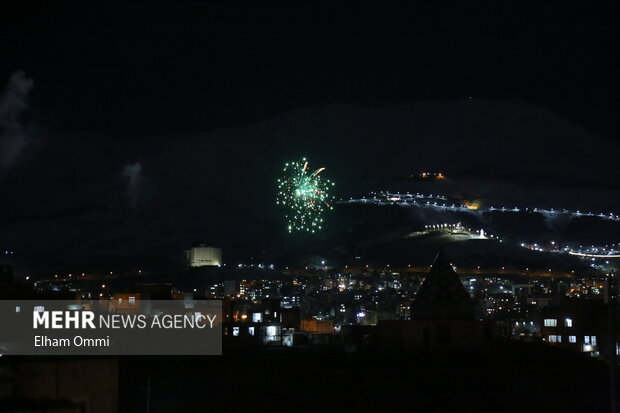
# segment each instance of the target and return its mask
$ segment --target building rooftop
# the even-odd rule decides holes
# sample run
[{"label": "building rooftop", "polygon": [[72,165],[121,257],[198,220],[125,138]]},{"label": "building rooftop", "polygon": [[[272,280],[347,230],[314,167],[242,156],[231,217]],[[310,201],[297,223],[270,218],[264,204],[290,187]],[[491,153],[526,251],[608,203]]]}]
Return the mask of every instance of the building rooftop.
[{"label": "building rooftop", "polygon": [[445,254],[440,250],[435,260],[412,305],[412,318],[439,319],[473,319],[475,308],[474,303],[464,287]]}]

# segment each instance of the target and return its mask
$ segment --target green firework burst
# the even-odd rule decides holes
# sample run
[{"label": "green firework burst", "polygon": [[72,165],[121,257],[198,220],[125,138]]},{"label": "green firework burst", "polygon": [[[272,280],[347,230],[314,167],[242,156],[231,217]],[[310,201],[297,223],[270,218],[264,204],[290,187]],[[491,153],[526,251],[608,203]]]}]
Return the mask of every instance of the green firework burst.
[{"label": "green firework burst", "polygon": [[286,163],[283,170],[283,175],[278,181],[278,194],[276,203],[284,208],[289,232],[298,231],[307,231],[313,233],[322,229],[324,211],[333,209],[331,204],[332,198],[329,191],[335,184],[328,179],[324,179],[322,173],[326,168],[320,168],[310,173],[306,157],[300,161]]}]

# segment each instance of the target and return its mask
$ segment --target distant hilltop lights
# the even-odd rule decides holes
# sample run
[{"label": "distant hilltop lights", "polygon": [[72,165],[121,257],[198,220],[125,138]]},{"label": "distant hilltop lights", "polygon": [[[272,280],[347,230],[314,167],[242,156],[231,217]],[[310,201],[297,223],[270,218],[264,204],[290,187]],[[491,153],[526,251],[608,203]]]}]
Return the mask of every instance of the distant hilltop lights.
[{"label": "distant hilltop lights", "polygon": [[[450,203],[449,198],[442,195],[415,193],[407,193],[384,191],[377,191],[360,198],[351,198],[340,203],[357,203],[384,206],[393,206],[426,208],[440,211],[466,213],[478,215],[489,213],[539,214],[547,218],[558,216],[566,216],[572,218],[579,218],[588,217],[616,222],[620,222],[620,216],[613,213],[603,213],[583,212],[579,210],[534,208],[524,207],[507,207],[483,206],[481,201],[472,200]],[[593,246],[586,249],[581,246],[560,248],[555,245],[544,247],[538,244],[520,243],[521,247],[534,251],[558,253],[577,257],[590,261],[590,266],[596,268],[606,268],[610,261],[596,262],[600,259],[607,260],[620,258],[620,248],[598,247]],[[486,233],[483,229],[474,231],[459,224],[446,223],[424,225],[424,232],[442,232],[451,236],[468,237],[480,239],[494,239],[501,243],[505,241],[499,236]]]},{"label": "distant hilltop lights", "polygon": [[[607,260],[613,259],[620,258],[620,247],[615,244],[610,245],[585,247],[581,245],[578,247],[573,247],[566,245],[563,247],[558,246],[557,242],[551,241],[546,245],[535,243],[519,243],[520,247],[528,249],[532,251],[541,252],[548,252],[558,254],[565,254],[577,257],[590,262],[590,267],[604,269],[611,263]],[[606,260],[597,264],[597,259],[601,259]]]},{"label": "distant hilltop lights", "polygon": [[421,179],[436,179],[441,180],[446,179],[446,176],[441,172],[420,172],[422,173],[415,174],[411,174],[410,177],[416,179],[416,178]]},{"label": "distant hilltop lights", "polygon": [[459,212],[482,213],[490,212],[511,213],[521,213],[540,214],[546,216],[567,216],[575,218],[588,217],[593,217],[611,221],[620,222],[620,215],[612,213],[597,213],[591,212],[573,211],[566,209],[553,209],[522,207],[514,207],[512,208],[491,206],[487,207],[482,206],[480,202],[475,200],[463,201],[459,203],[450,203],[447,197],[439,195],[416,193],[406,193],[383,191],[371,192],[366,196],[359,198],[350,198],[346,201],[341,200],[340,202],[347,203],[362,203],[380,205],[388,205],[411,206],[441,210]]},{"label": "distant hilltop lights", "polygon": [[464,229],[461,224],[460,222],[456,224],[442,224],[426,225],[424,226],[426,230],[460,230]]},{"label": "distant hilltop lights", "polygon": [[620,253],[599,254],[593,254],[578,252],[573,251],[569,251],[568,254],[578,256],[592,258],[620,258]]},{"label": "distant hilltop lights", "polygon": [[460,222],[456,224],[450,224],[446,223],[440,224],[432,224],[424,226],[425,232],[439,232],[451,234],[457,234],[466,235],[471,238],[482,239],[493,239],[500,242],[503,242],[499,237],[491,234],[489,234],[482,229],[475,230],[471,228],[462,226]]},{"label": "distant hilltop lights", "polygon": [[589,258],[593,260],[597,258],[611,259],[616,258],[620,258],[620,244],[612,244],[610,245],[585,247],[581,245],[577,248],[572,248],[566,247],[563,251],[568,253],[568,254],[584,258]]}]

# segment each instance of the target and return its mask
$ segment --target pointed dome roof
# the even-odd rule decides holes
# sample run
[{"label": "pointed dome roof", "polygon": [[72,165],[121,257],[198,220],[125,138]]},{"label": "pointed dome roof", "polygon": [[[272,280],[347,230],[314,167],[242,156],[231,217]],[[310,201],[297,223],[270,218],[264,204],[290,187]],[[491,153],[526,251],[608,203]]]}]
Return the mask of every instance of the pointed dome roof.
[{"label": "pointed dome roof", "polygon": [[474,303],[464,287],[445,254],[441,250],[437,256],[426,279],[422,284],[412,304],[412,318],[443,319],[461,319],[465,318],[469,319],[474,318]]}]

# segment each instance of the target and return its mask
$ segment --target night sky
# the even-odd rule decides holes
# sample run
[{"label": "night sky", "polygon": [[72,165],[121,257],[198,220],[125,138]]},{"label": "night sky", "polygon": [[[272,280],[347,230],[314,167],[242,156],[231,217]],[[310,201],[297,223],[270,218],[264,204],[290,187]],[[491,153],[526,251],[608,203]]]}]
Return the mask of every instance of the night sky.
[{"label": "night sky", "polygon": [[274,2],[230,3],[187,3],[177,8],[146,4],[93,4],[5,2],[0,7],[1,56],[0,145],[0,249],[16,249],[25,259],[64,263],[114,256],[173,254],[198,238],[243,251],[274,247],[282,238],[279,216],[273,205],[275,180],[283,162],[307,155],[315,167],[324,166],[338,186],[337,195],[346,197],[393,184],[395,177],[427,169],[445,171],[459,183],[459,192],[524,205],[535,203],[559,207],[590,207],[612,212],[619,194],[617,163],[618,145],[618,6],[610,3],[516,2],[373,4],[302,2],[295,5]]}]

